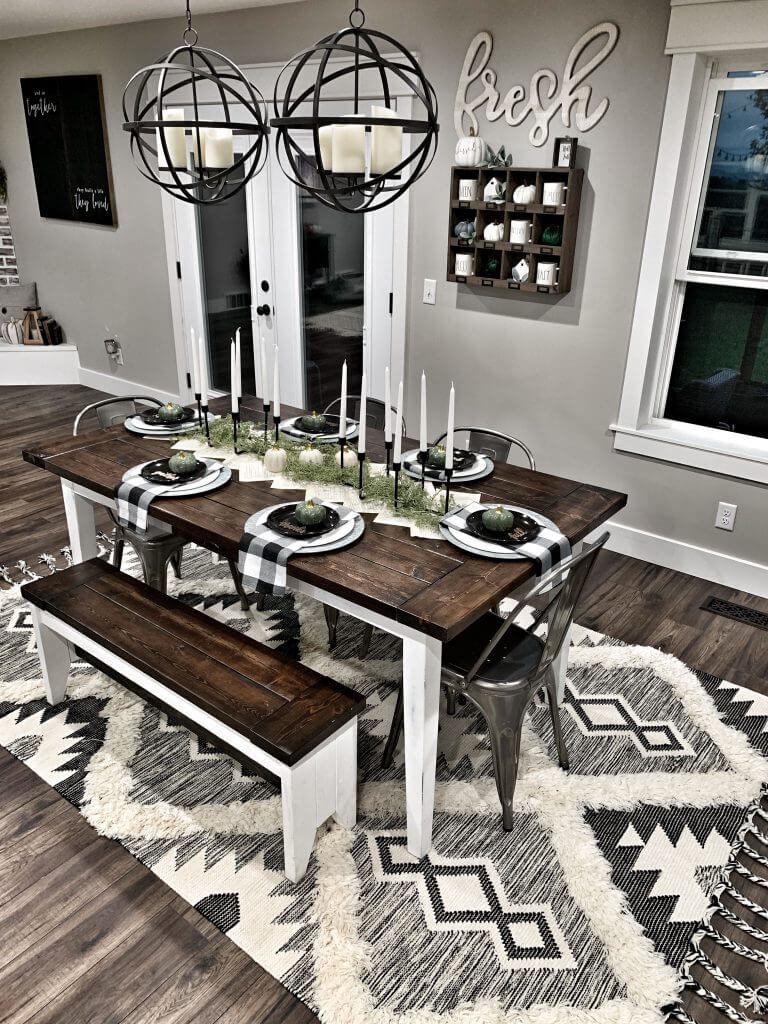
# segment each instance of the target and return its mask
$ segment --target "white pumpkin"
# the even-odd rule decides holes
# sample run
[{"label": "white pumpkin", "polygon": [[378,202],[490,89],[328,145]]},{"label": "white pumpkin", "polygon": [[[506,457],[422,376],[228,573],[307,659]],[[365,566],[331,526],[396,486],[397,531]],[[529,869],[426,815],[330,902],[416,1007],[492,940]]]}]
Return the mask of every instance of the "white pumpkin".
[{"label": "white pumpkin", "polygon": [[459,138],[455,152],[455,164],[459,166],[474,167],[480,165],[484,161],[486,148],[484,140],[474,134],[474,130],[470,128],[470,132],[468,136]]},{"label": "white pumpkin", "polygon": [[7,344],[12,345],[22,345],[24,337],[23,322],[12,317],[8,321],[0,324],[0,339]]},{"label": "white pumpkin", "polygon": [[502,221],[498,223],[491,223],[486,226],[483,233],[484,239],[488,241],[502,241],[504,234],[504,225]]},{"label": "white pumpkin", "polygon": [[287,467],[287,451],[278,447],[272,447],[266,450],[263,462],[266,471],[271,474],[279,474]]},{"label": "white pumpkin", "polygon": [[[357,460],[357,453],[349,447],[345,446],[344,451],[344,469],[349,468],[355,464]],[[341,468],[341,449],[336,455],[335,460],[337,465]]]},{"label": "white pumpkin", "polygon": [[317,447],[305,447],[299,454],[299,462],[306,465],[323,465],[323,454]]},{"label": "white pumpkin", "polygon": [[520,204],[529,204],[535,202],[536,190],[535,185],[521,184],[514,190],[513,197],[513,202]]}]

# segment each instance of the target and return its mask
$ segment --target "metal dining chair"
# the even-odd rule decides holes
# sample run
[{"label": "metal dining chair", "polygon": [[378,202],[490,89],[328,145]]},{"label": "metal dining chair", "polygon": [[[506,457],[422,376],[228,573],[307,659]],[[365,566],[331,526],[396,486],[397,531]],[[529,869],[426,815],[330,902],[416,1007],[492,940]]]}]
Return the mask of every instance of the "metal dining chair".
[{"label": "metal dining chair", "polygon": [[[137,531],[120,524],[111,509],[107,511],[114,525],[115,537],[113,553],[113,564],[118,570],[121,566],[126,541],[132,546],[140,562],[144,579],[147,584],[163,593],[167,591],[167,569],[169,562],[177,579],[181,579],[181,564],[184,545],[189,542],[170,528],[161,524],[149,524],[146,531]],[[73,436],[77,436],[83,419],[88,413],[95,412],[101,427],[106,428],[122,423],[129,417],[136,414],[138,405],[161,407],[163,403],[155,398],[148,396],[129,396],[102,399],[83,408],[74,420]],[[227,559],[232,578],[243,610],[250,610],[250,602],[243,586],[237,565],[231,560]]]},{"label": "metal dining chair", "polygon": [[[518,771],[521,734],[525,714],[536,693],[542,688],[546,690],[560,766],[566,771],[570,765],[562,733],[558,707],[557,680],[554,666],[568,635],[577,603],[597,557],[609,536],[607,531],[579,554],[560,563],[542,578],[527,597],[534,598],[555,587],[555,593],[527,629],[516,624],[516,614],[505,619],[490,611],[443,648],[442,685],[464,696],[480,710],[488,726],[497,788],[502,807],[503,828],[508,832],[513,826],[513,799]],[[399,691],[391,729],[382,759],[382,767],[390,766],[403,726],[404,703],[402,686]],[[543,639],[536,632],[541,623],[546,623],[546,634]]]},{"label": "metal dining chair", "polygon": [[[491,428],[479,427],[456,427],[453,435],[467,433],[466,449],[477,454],[483,454],[501,463],[506,463],[509,459],[513,447],[520,449],[526,457],[530,469],[535,471],[535,462],[533,454],[529,447],[521,440]],[[435,447],[444,441],[447,435],[444,433],[434,441]]]}]

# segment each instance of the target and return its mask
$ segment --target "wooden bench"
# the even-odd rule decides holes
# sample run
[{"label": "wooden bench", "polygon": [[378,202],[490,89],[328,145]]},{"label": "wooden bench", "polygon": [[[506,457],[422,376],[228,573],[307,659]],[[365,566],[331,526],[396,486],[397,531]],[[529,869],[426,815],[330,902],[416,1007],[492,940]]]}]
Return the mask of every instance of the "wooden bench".
[{"label": "wooden bench", "polygon": [[117,674],[150,701],[170,709],[247,761],[253,762],[279,778],[281,786],[286,876],[297,882],[306,871],[318,826],[330,817],[351,828],[356,822],[357,717],[366,702],[361,695],[120,572],[98,558],[28,584],[23,589],[24,597],[30,602],[47,697],[52,705],[64,699],[74,644],[105,671]]}]

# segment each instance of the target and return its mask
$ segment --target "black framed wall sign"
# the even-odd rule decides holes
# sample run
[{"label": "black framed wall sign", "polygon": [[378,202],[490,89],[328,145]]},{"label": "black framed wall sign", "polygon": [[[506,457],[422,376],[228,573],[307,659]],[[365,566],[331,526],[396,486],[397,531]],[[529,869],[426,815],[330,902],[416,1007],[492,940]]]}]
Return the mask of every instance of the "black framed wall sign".
[{"label": "black framed wall sign", "polygon": [[39,208],[41,217],[63,219],[116,227],[117,221],[105,123],[101,78],[100,74],[50,77],[22,78],[20,82]]}]

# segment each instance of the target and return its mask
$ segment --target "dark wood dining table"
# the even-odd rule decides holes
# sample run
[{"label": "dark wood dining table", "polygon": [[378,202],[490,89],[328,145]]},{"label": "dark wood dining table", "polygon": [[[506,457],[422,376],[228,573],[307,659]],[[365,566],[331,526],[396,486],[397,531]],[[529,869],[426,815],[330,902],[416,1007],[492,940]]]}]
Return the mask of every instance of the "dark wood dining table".
[{"label": "dark wood dining table", "polygon": [[[496,561],[464,552],[442,539],[415,538],[402,526],[374,522],[375,514],[365,515],[366,531],[355,545],[332,553],[294,556],[288,564],[288,586],[400,638],[403,643],[404,729],[408,850],[419,858],[430,850],[434,804],[442,646],[503,599],[524,592],[535,572],[530,560]],[[143,438],[119,426],[54,437],[23,451],[23,459],[60,477],[73,557],[76,563],[97,555],[95,508],[100,504],[114,509],[114,494],[126,469],[167,452],[169,441]],[[465,488],[482,494],[483,501],[521,506],[551,518],[574,547],[627,504],[626,494],[537,471],[497,463],[492,477]],[[227,485],[208,494],[155,500],[151,507],[151,520],[169,525],[181,535],[223,556],[236,560],[245,521],[252,514],[277,502],[270,482],[237,482],[236,473]],[[368,429],[368,457],[384,461],[383,434]],[[242,410],[245,418],[259,419],[261,404],[245,397]],[[304,490],[279,490],[280,501],[301,500]],[[567,652],[557,669],[564,680]],[[223,398],[217,410],[227,411]]]}]

